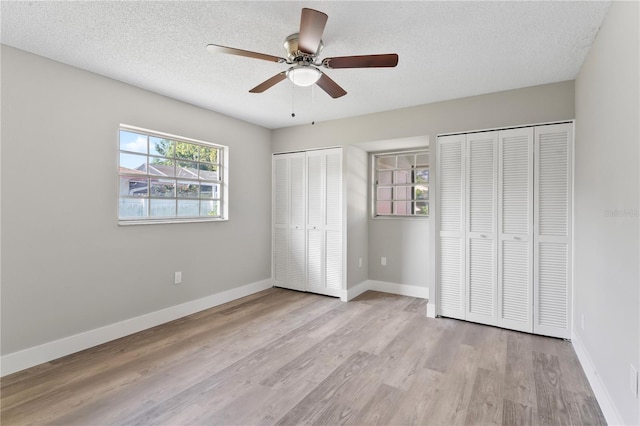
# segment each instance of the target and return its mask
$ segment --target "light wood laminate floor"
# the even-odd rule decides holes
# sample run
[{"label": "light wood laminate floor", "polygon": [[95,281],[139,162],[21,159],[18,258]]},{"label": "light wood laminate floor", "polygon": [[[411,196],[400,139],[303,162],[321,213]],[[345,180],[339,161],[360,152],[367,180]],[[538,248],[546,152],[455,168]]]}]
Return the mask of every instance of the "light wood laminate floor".
[{"label": "light wood laminate floor", "polygon": [[28,424],[90,425],[116,424],[131,425],[165,424],[244,425],[350,424],[355,425],[424,425],[501,424],[570,425],[605,424],[603,416],[569,342],[448,319],[425,318],[426,300],[368,291],[348,304],[332,298],[274,288],[72,355],[1,378],[1,425]]}]

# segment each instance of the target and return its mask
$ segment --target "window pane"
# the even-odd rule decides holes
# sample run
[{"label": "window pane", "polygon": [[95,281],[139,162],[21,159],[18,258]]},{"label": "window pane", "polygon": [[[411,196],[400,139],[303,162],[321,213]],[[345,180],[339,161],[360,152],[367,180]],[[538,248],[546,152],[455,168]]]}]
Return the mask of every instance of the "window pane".
[{"label": "window pane", "polygon": [[174,147],[174,141],[169,140],[156,137],[150,136],[149,141],[150,154],[159,156],[168,157],[174,157],[175,148]]},{"label": "window pane", "polygon": [[149,167],[148,173],[151,175],[162,176],[167,176],[171,177],[175,176],[175,171],[174,160],[162,158],[154,157],[150,157],[149,162],[150,162]]},{"label": "window pane", "polygon": [[377,201],[376,206],[376,214],[379,215],[389,215],[392,213],[391,209],[392,205],[392,201]]},{"label": "window pane", "polygon": [[377,157],[376,166],[377,169],[391,169],[395,168],[395,156],[384,156],[382,157]]},{"label": "window pane", "polygon": [[120,173],[127,173],[136,171],[141,171],[146,172],[147,157],[143,155],[129,154],[120,152]]},{"label": "window pane", "polygon": [[200,197],[210,199],[220,199],[220,184],[214,184],[202,183],[200,187]]},{"label": "window pane", "polygon": [[201,207],[200,216],[219,216],[219,201],[203,201],[205,200],[201,201]]},{"label": "window pane", "polygon": [[218,164],[218,149],[202,146],[200,146],[199,159],[202,162],[210,163],[214,164]]},{"label": "window pane", "polygon": [[128,151],[146,154],[147,152],[147,137],[146,135],[120,130],[120,150]]},{"label": "window pane", "polygon": [[398,158],[397,163],[397,168],[400,169],[409,169],[415,167],[415,154],[410,154],[406,155],[400,155],[396,158]]},{"label": "window pane", "polygon": [[120,176],[120,195],[137,196],[143,197],[148,195],[148,180],[146,177],[134,176]]},{"label": "window pane", "polygon": [[412,198],[413,187],[409,186],[402,186],[400,187],[395,187],[394,195],[394,199],[397,200],[411,200]]},{"label": "window pane", "polygon": [[144,199],[120,198],[119,203],[119,218],[132,218],[147,217],[147,207],[148,199]]},{"label": "window pane", "polygon": [[381,185],[390,185],[392,182],[392,176],[393,172],[391,171],[379,171],[378,174],[378,184]]},{"label": "window pane", "polygon": [[198,163],[192,162],[183,161],[179,161],[176,169],[177,177],[181,177],[197,179],[198,177]]},{"label": "window pane", "polygon": [[199,216],[199,200],[178,200],[178,210],[177,215],[182,217],[189,216]]},{"label": "window pane", "polygon": [[428,216],[429,212],[429,203],[427,202],[420,201],[415,203],[416,207],[416,215],[423,215]]},{"label": "window pane", "polygon": [[394,183],[397,184],[408,183],[412,183],[412,176],[411,178],[412,171],[408,170],[399,170],[394,172]]},{"label": "window pane", "polygon": [[394,202],[394,213],[398,215],[408,215],[412,214],[412,208],[411,210],[412,203],[410,202],[405,202],[399,201],[401,202]]},{"label": "window pane", "polygon": [[175,142],[175,154],[176,158],[181,159],[196,161],[198,160],[198,147],[200,146],[185,142]]},{"label": "window pane", "polygon": [[429,170],[427,169],[417,169],[415,172],[416,179],[415,182],[420,183],[424,183],[428,184],[429,182]]},{"label": "window pane", "polygon": [[429,200],[429,195],[428,188],[429,187],[420,185],[415,187],[415,199],[418,200]]},{"label": "window pane", "polygon": [[218,166],[211,165],[207,164],[200,164],[199,178],[202,180],[218,181],[219,179]]},{"label": "window pane", "polygon": [[176,216],[176,203],[175,199],[166,200],[150,199],[150,216],[155,217],[167,217]]},{"label": "window pane", "polygon": [[175,197],[175,181],[166,179],[158,180],[152,179],[151,184],[151,197]]},{"label": "window pane", "polygon": [[388,187],[378,187],[377,190],[377,194],[376,199],[379,200],[392,200],[392,188]]},{"label": "window pane", "polygon": [[194,182],[182,181],[178,181],[176,191],[177,189],[177,198],[198,198],[199,194],[199,184]]},{"label": "window pane", "polygon": [[428,167],[429,165],[429,154],[427,153],[423,153],[421,154],[417,154],[416,157],[416,166],[419,167]]}]

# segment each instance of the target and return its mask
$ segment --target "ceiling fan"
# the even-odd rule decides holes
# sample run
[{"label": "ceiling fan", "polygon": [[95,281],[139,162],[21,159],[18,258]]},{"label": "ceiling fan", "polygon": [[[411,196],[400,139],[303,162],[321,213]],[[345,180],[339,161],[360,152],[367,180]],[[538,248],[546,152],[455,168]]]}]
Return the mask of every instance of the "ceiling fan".
[{"label": "ceiling fan", "polygon": [[398,54],[382,54],[336,57],[319,60],[318,56],[323,48],[322,36],[328,17],[325,13],[307,8],[302,9],[299,33],[295,33],[286,37],[284,44],[287,54],[286,58],[223,46],[212,44],[207,45],[207,51],[214,53],[222,53],[293,65],[288,70],[278,73],[250,90],[251,93],[261,93],[287,78],[299,86],[309,86],[316,84],[334,99],[344,96],[347,92],[317,67],[323,67],[329,69],[351,68],[394,67],[398,64]]}]

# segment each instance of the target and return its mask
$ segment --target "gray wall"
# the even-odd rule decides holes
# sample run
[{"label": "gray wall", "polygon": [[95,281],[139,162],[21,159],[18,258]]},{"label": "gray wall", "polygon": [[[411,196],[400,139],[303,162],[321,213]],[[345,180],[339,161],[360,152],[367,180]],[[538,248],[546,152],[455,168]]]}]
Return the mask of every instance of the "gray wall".
[{"label": "gray wall", "polygon": [[[576,80],[576,110],[574,256],[574,332],[582,342],[619,414],[625,424],[640,424],[638,399],[633,397],[629,389],[630,363],[640,368],[639,289],[640,276],[639,267],[639,147],[640,143],[639,54],[639,2],[614,2]],[[584,315],[584,330],[580,325]]]},{"label": "gray wall", "polygon": [[[2,355],[254,282],[270,278],[271,198],[270,131],[118,82],[2,45],[2,164],[2,285],[1,312]],[[117,226],[118,181],[117,177],[118,127],[120,123],[128,124],[230,146],[230,220],[226,222],[130,226]],[[173,271],[183,271],[183,285],[173,286]]]},{"label": "gray wall", "polygon": [[[430,142],[433,167],[435,156],[436,134],[570,119],[574,119],[574,81],[563,82],[465,98],[345,119],[274,130],[272,134],[272,148],[274,152],[333,146],[369,146],[376,141],[398,140],[401,145],[404,138],[422,138]],[[435,221],[431,219],[427,221],[395,220],[370,220],[368,231],[369,279],[409,285],[428,286],[431,295],[435,294],[434,289],[435,273],[432,266],[434,262],[434,238],[429,237],[434,233]],[[347,263],[352,268],[358,257],[368,255],[363,248],[359,254],[349,247]],[[380,256],[387,256],[388,267],[380,267]],[[350,274],[349,287],[358,283]],[[393,150],[393,142],[388,147]],[[353,242],[348,238],[347,245]]]},{"label": "gray wall", "polygon": [[[368,279],[368,217],[369,212],[367,203],[369,183],[368,178],[368,154],[363,150],[352,145],[343,150],[346,168],[347,186],[347,288],[351,288]],[[359,259],[363,259],[360,267]]]}]

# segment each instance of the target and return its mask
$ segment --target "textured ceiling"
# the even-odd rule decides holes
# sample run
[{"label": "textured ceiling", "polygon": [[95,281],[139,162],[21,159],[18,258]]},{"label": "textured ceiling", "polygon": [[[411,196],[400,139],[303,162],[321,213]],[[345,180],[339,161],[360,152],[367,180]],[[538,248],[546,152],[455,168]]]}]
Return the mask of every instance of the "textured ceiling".
[{"label": "textured ceiling", "polygon": [[[610,2],[450,2],[342,2],[242,2],[192,1],[156,2],[147,1],[121,2],[46,2],[2,1],[1,36],[2,43],[269,128],[277,128],[352,116],[498,91],[574,79],[606,13]],[[389,69],[342,69],[325,72],[349,93],[340,99],[331,98],[318,88],[294,88],[287,79],[262,94],[249,94],[249,89],[284,69],[286,65],[228,55],[207,53],[205,46],[213,43],[285,57],[282,42],[287,35],[298,31],[301,7],[311,7],[329,15],[323,38],[325,47],[320,57],[398,52],[398,67]],[[293,107],[297,117],[290,117]]]}]

